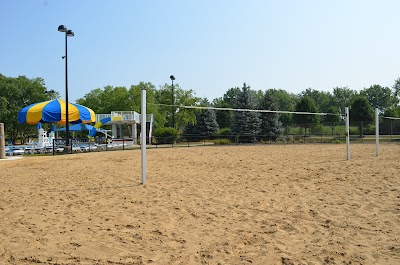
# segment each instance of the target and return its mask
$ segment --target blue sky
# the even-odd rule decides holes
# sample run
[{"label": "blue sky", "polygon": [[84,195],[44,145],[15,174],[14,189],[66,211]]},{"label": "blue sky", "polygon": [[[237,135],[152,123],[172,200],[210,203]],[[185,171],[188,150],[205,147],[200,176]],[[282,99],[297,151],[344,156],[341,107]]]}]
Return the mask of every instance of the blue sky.
[{"label": "blue sky", "polygon": [[269,88],[280,88],[297,94],[309,87],[317,90],[332,91],[334,86],[347,86],[357,91],[374,84],[392,86],[396,78],[400,77],[400,15],[400,1],[394,0],[325,0],[282,0],[278,1],[260,0],[213,0],[191,1],[186,0],[112,1],[0,0],[0,74],[13,77],[24,75],[30,78],[39,77],[44,78],[47,88],[56,90],[65,98],[65,62],[61,57],[65,52],[64,35],[56,30],[61,23],[75,32],[75,37],[68,38],[69,97],[72,102],[94,89],[108,85],[129,87],[142,81],[153,83],[156,87],[171,82],[169,76],[173,74],[178,84],[184,89],[193,89],[197,96],[213,99],[222,96],[231,87],[241,87],[244,81],[256,90],[265,90]]}]

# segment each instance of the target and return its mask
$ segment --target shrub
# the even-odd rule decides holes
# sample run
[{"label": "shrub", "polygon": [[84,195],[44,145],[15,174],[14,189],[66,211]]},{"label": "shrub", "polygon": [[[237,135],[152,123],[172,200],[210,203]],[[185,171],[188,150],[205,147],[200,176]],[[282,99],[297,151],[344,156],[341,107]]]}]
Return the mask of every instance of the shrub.
[{"label": "shrub", "polygon": [[375,130],[376,128],[375,124],[368,124],[364,129],[364,135],[373,135],[375,134]]},{"label": "shrub", "polygon": [[293,135],[289,135],[289,136],[283,138],[286,139],[287,142],[293,142],[294,144],[294,139]]},{"label": "shrub", "polygon": [[345,142],[346,141],[336,139],[336,140],[331,141],[336,144],[341,144]]},{"label": "shrub", "polygon": [[228,139],[227,139],[221,138],[223,139],[218,139],[214,140],[214,144],[219,145],[224,145],[231,144],[230,140]]},{"label": "shrub", "polygon": [[[326,127],[320,124],[315,124],[317,125],[314,125],[311,131],[312,134],[316,134],[325,133],[326,131],[325,132]],[[329,134],[329,129],[328,132]]]},{"label": "shrub", "polygon": [[350,128],[349,126],[349,131],[350,135],[360,135],[360,131],[359,128],[351,126]]},{"label": "shrub", "polygon": [[231,135],[231,129],[229,128],[222,128],[218,130],[215,134],[217,136],[227,136]]},{"label": "shrub", "polygon": [[165,127],[163,128],[158,128],[154,131],[154,135],[157,144],[171,144],[175,143],[178,137],[178,132],[175,128],[169,127]]}]

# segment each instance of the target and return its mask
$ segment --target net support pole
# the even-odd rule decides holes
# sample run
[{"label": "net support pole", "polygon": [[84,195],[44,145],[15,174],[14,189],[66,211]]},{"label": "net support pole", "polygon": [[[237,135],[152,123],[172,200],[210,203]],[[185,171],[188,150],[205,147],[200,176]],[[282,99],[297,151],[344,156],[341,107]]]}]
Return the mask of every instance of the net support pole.
[{"label": "net support pole", "polygon": [[346,126],[346,143],[347,149],[346,147],[347,153],[347,160],[350,160],[350,142],[349,125],[349,107],[346,107],[345,109],[346,115],[345,113],[346,122],[345,120]]},{"label": "net support pole", "polygon": [[376,108],[375,111],[376,128],[376,157],[380,156],[379,155],[379,115],[378,108]]},{"label": "net support pole", "polygon": [[6,158],[5,153],[5,141],[4,124],[2,123],[0,123],[0,159],[4,159]]},{"label": "net support pole", "polygon": [[146,109],[146,88],[142,88],[141,93],[141,156],[142,176],[142,185],[145,186],[146,184],[147,179],[146,172],[146,165],[147,161],[146,156]]}]

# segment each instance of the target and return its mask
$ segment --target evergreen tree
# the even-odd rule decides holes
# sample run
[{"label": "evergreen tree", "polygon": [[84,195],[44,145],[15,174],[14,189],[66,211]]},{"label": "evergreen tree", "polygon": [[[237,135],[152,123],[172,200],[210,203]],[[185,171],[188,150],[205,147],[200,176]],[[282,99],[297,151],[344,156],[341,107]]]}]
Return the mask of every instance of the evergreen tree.
[{"label": "evergreen tree", "polygon": [[[260,113],[256,112],[240,111],[235,111],[232,129],[233,134],[239,135],[239,142],[256,142],[256,136],[260,133],[261,129],[261,124]],[[250,88],[245,82],[242,90],[238,93],[237,98],[235,104],[235,108],[242,109],[256,109],[258,104],[253,92],[252,94]]]},{"label": "evergreen tree", "polygon": [[[233,112],[231,111],[217,111],[215,112],[217,121],[218,124],[220,129],[225,128],[230,128],[233,121]],[[213,107],[222,108],[230,108],[234,107],[227,102],[226,102],[221,98],[216,98],[215,100],[214,98],[212,105]]]},{"label": "evergreen tree", "polygon": [[[277,113],[272,112],[270,113],[262,113],[260,114],[262,122],[261,125],[261,131],[260,135],[265,138],[269,140],[274,140],[282,134],[282,124],[279,120],[279,116],[281,116]],[[261,100],[260,105],[260,109],[269,110],[275,111],[278,110],[278,106],[274,99],[270,93],[266,92]]]},{"label": "evergreen tree", "polygon": [[[190,139],[195,140],[200,140],[213,135],[216,131],[220,130],[217,122],[217,118],[214,110],[206,109],[204,110],[196,110],[195,112],[196,120],[196,124],[189,124],[184,128],[184,133],[190,135]],[[211,105],[205,99],[201,105],[206,106]]]},{"label": "evergreen tree", "polygon": [[[194,123],[187,123],[183,131],[183,134],[188,135],[186,136],[190,139],[193,139],[194,136],[199,135],[199,131],[197,129],[196,122]],[[198,118],[197,118],[199,115],[199,110],[195,110],[194,113],[196,117],[196,121]]]},{"label": "evergreen tree", "polygon": [[208,109],[204,109],[206,110],[202,110],[200,115],[198,118],[196,126],[201,135],[206,136],[212,136],[215,132],[219,130],[219,127],[216,119],[216,115],[214,110]]}]

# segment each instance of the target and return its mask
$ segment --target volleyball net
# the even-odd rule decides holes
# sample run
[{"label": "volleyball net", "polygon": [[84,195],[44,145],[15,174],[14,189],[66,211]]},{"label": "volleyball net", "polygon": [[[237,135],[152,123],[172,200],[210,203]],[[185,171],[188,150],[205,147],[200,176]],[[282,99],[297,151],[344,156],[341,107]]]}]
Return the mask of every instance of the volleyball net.
[{"label": "volleyball net", "polygon": [[[193,106],[162,104],[151,104],[158,107],[172,109],[177,112],[181,110],[196,112],[196,122],[182,129],[180,134],[174,138],[154,137],[149,143],[153,145],[161,145],[166,144],[185,145],[198,144],[202,145],[211,144],[245,144],[250,143],[254,144],[291,143],[346,143],[346,158],[350,161],[350,142],[376,141],[376,156],[379,156],[379,149],[380,133],[384,134],[382,139],[395,141],[400,132],[400,119],[391,117],[380,117],[376,108],[375,113],[375,119],[368,121],[350,121],[349,108],[345,108],[345,113],[306,112],[277,110],[230,108],[207,106]],[[146,164],[146,132],[142,126],[142,164]],[[231,122],[220,123],[213,129],[209,127],[213,116],[221,121],[221,116]],[[215,113],[203,119],[208,119],[208,124],[201,122],[200,126],[196,126],[203,113],[211,111]],[[146,110],[146,103],[143,103],[143,93],[142,95],[142,118]],[[142,174],[142,183],[145,184],[145,176]],[[141,170],[145,173],[145,168]],[[269,129],[264,128],[269,126]]]},{"label": "volleyball net", "polygon": [[[153,104],[161,107],[192,110],[199,112],[207,110],[212,110],[216,114],[220,131],[211,133],[204,127],[199,126],[194,130],[181,130],[180,138],[176,139],[180,143],[202,140],[209,140],[228,139],[230,143],[240,144],[246,142],[247,135],[251,133],[255,143],[297,143],[343,143],[346,139],[346,127],[345,118],[346,114],[330,113],[323,113],[271,110],[227,108],[196,106],[188,106],[164,104]],[[258,113],[261,119],[270,114],[279,116],[279,123],[274,124],[279,129],[274,133],[264,129],[243,132],[231,130],[235,113],[244,113],[242,112]],[[349,120],[349,136],[351,142],[358,142],[362,143],[375,141],[376,133],[376,120],[361,120]],[[379,122],[379,134],[382,141],[389,142],[400,141],[400,118],[378,116]],[[155,141],[161,144],[168,143],[168,139],[163,139],[159,136]],[[237,118],[247,119],[246,115]],[[298,118],[301,116],[308,116],[305,118]],[[261,127],[266,125],[262,124]]]},{"label": "volleyball net", "polygon": [[[196,113],[196,119],[197,125],[180,128],[181,132],[178,138],[174,140],[179,144],[183,145],[199,141],[204,141],[213,142],[219,144],[240,144],[244,143],[263,144],[267,143],[271,144],[276,143],[326,143],[341,142],[345,141],[345,131],[344,114],[319,112],[321,113],[294,111],[274,110],[246,109],[197,106],[188,106],[164,104],[152,104],[160,107],[164,107],[169,110],[173,107],[180,110],[184,109]],[[218,130],[215,130],[210,123],[211,115],[202,115],[208,111],[212,111],[215,115],[216,122]],[[170,144],[172,139],[157,137],[153,143],[160,144]],[[249,120],[253,120],[255,124],[250,124]],[[208,119],[208,124],[203,123]]]}]

